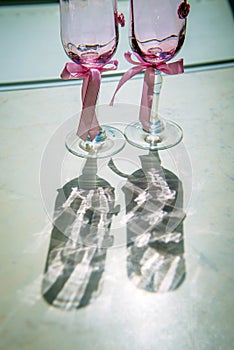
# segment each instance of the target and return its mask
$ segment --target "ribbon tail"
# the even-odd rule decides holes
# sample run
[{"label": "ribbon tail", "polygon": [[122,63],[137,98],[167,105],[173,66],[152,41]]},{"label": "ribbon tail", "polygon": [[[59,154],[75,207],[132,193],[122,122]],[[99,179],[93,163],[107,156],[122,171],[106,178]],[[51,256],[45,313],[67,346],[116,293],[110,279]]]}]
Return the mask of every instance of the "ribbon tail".
[{"label": "ribbon tail", "polygon": [[161,71],[167,74],[173,75],[177,74],[181,74],[185,72],[184,71],[183,59],[181,59],[175,62],[167,63],[165,63],[159,64],[156,68]]},{"label": "ribbon tail", "polygon": [[154,68],[150,68],[152,67],[146,69],[144,76],[143,88],[141,102],[140,110],[139,115],[139,119],[141,123],[144,130],[148,132],[150,127],[150,119],[152,107],[153,100],[154,86],[155,76],[155,72]]},{"label": "ribbon tail", "polygon": [[125,178],[129,178],[131,176],[127,174],[122,172],[118,169],[114,163],[112,157],[108,163],[108,167],[118,175]]},{"label": "ribbon tail", "polygon": [[96,115],[96,104],[100,88],[101,80],[101,75],[98,69],[91,69],[87,80],[84,78],[82,89],[82,93],[83,105],[78,128],[77,134],[82,140],[87,141],[88,135],[92,141],[100,131],[100,127]]},{"label": "ribbon tail", "polygon": [[81,90],[82,106],[83,105],[85,98],[89,82],[89,76],[85,77],[84,76]]},{"label": "ribbon tail", "polygon": [[110,105],[113,106],[115,97],[117,93],[124,84],[134,76],[143,70],[144,68],[139,65],[132,68],[131,68],[126,72],[124,74],[121,78],[114,93],[112,98],[110,102]]}]

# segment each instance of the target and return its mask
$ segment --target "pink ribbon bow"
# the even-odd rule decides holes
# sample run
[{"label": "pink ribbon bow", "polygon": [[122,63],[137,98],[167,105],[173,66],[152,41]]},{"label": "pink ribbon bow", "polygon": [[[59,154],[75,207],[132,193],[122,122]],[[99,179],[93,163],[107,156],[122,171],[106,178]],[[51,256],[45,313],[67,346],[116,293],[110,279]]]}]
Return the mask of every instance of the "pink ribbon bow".
[{"label": "pink ribbon bow", "polygon": [[[126,52],[124,55],[126,60],[135,66],[126,71],[120,80],[110,103],[110,105],[113,105],[116,94],[123,85],[130,79],[137,74],[144,70],[145,70],[143,88],[141,102],[140,113],[139,118],[142,125],[145,130],[149,132],[150,120],[150,115],[152,107],[154,86],[155,76],[155,70],[161,71],[167,74],[180,74],[184,72],[183,59],[181,59],[175,62],[169,63],[162,62],[154,64],[149,63],[144,61],[137,53]],[[133,53],[138,60],[139,61],[134,61],[131,57]]]},{"label": "pink ribbon bow", "polygon": [[[86,66],[72,62],[66,63],[66,64],[61,74],[61,78],[65,80],[70,79],[83,79],[82,90],[82,110],[79,125],[77,131],[77,135],[86,142],[88,135],[92,141],[100,131],[100,127],[97,119],[95,109],[101,82],[101,73],[107,71],[116,70],[118,66],[118,61],[114,60],[99,66],[86,67]],[[110,65],[109,67],[105,67],[106,65]]]}]

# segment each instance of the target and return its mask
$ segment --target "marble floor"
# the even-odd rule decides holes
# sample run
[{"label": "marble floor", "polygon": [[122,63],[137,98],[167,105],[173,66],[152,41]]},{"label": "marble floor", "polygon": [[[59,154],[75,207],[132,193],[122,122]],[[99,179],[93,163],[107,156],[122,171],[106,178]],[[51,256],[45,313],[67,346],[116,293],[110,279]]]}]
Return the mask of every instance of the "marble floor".
[{"label": "marble floor", "polygon": [[[77,112],[80,107],[80,86],[71,86],[2,92],[0,96],[1,130],[0,144],[1,170],[0,176],[1,226],[1,260],[0,349],[23,350],[40,350],[48,346],[51,350],[69,349],[122,350],[158,350],[231,350],[233,346],[233,298],[234,292],[233,269],[233,136],[233,68],[227,68],[186,74],[177,76],[165,76],[160,103],[160,113],[180,124],[184,131],[184,142],[170,150],[159,152],[163,167],[174,173],[182,181],[184,192],[184,204],[183,249],[176,261],[182,261],[184,274],[178,289],[164,291],[143,289],[132,275],[131,247],[127,249],[127,238],[124,188],[129,181],[110,170],[107,159],[100,160],[97,165],[98,176],[104,179],[115,189],[115,204],[119,209],[113,217],[110,233],[113,239],[112,244],[94,266],[102,272],[99,288],[87,305],[74,310],[51,303],[50,299],[43,297],[46,272],[50,263],[49,246],[51,241],[54,204],[59,188],[81,174],[85,166],[85,160],[75,157],[65,150],[64,141],[66,133],[77,124]],[[100,122],[111,123],[121,128],[136,118],[135,110],[138,106],[142,81],[141,77],[127,83],[118,94],[115,106],[111,110],[108,104],[117,82],[103,81],[100,99]],[[140,168],[142,158],[147,152],[127,144],[125,148],[112,159],[121,172],[130,174]],[[59,276],[62,272],[63,262],[59,260],[51,271]],[[150,272],[156,262],[152,256],[147,269],[142,271]],[[132,255],[136,264],[138,256]],[[81,271],[87,271],[87,263]],[[76,292],[72,299],[76,301]]]}]

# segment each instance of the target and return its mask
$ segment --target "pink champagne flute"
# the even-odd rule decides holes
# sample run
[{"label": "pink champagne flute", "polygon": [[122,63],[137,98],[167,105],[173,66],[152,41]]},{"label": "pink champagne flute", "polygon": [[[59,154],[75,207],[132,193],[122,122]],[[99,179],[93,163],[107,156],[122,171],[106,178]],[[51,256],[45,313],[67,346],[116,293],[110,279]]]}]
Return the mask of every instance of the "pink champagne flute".
[{"label": "pink champagne flute", "polygon": [[[186,1],[176,0],[130,0],[130,45],[133,51],[140,58],[142,62],[151,65],[151,75],[153,70],[153,102],[150,107],[149,126],[145,128],[140,118],[139,122],[131,124],[125,129],[125,136],[130,143],[140,148],[154,150],[167,149],[177,144],[182,140],[183,134],[182,129],[176,123],[161,118],[158,114],[159,97],[162,83],[162,76],[160,67],[170,67],[171,63],[167,65],[167,61],[171,60],[179,51],[184,43],[186,28],[186,20],[189,10],[189,5]],[[172,75],[178,73],[168,73]]]},{"label": "pink champagne flute", "polygon": [[[65,51],[68,56],[73,62],[66,65],[69,70],[71,66],[79,73],[76,77],[83,78],[89,74],[91,75],[83,81],[82,92],[82,102],[83,106],[78,130],[73,131],[66,137],[66,146],[70,152],[78,156],[84,157],[101,158],[107,157],[117,153],[124,147],[125,141],[124,135],[117,129],[113,127],[105,125],[99,126],[96,115],[96,108],[98,93],[100,85],[100,73],[106,70],[116,69],[117,61],[110,61],[116,51],[118,43],[119,35],[118,29],[119,17],[117,13],[117,4],[116,0],[60,0],[60,12],[61,34],[62,43]],[[66,76],[71,75],[67,79],[72,79],[76,72],[71,72],[66,70]],[[109,65],[113,68],[104,68]],[[96,82],[99,78],[99,83]]]}]

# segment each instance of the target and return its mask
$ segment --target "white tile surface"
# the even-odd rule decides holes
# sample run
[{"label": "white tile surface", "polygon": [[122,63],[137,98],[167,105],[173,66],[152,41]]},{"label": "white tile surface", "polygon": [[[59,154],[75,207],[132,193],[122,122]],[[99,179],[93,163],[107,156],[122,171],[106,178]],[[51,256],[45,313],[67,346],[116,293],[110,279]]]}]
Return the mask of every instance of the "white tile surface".
[{"label": "white tile surface", "polygon": [[[233,68],[213,71],[165,77],[160,104],[160,112],[182,125],[185,135],[184,144],[191,161],[193,172],[192,177],[193,187],[185,223],[185,251],[187,275],[185,281],[177,291],[163,294],[148,293],[136,288],[126,277],[126,249],[124,245],[108,251],[102,292],[95,301],[85,308],[73,312],[66,312],[48,306],[40,295],[41,282],[50,236],[50,230],[42,231],[48,221],[40,195],[39,175],[41,170],[41,158],[46,151],[46,146],[60,125],[69,125],[65,121],[79,109],[79,86],[1,93],[1,128],[0,132],[1,180],[1,261],[0,342],[2,349],[21,350],[27,349],[40,350],[48,347],[52,350],[68,349],[122,350],[135,349],[152,350],[156,348],[170,350],[177,348],[183,350],[231,349],[233,344],[233,220],[232,215],[233,191]],[[56,195],[56,189],[63,184],[66,176],[73,177],[80,173],[84,161],[66,153],[62,138],[55,151],[48,170],[48,199],[52,204]],[[118,95],[118,103],[138,104],[141,79],[136,79],[125,85]],[[120,188],[125,181],[110,173],[104,160],[99,173],[115,186],[119,204],[123,200]],[[115,159],[132,161],[134,167],[139,165],[138,155],[144,152],[128,145]],[[103,83],[100,104],[108,103],[116,83]],[[169,168],[173,167],[168,151],[160,152],[164,164]],[[119,227],[119,217],[115,220],[113,235],[125,235],[124,227]],[[123,123],[129,122],[131,118],[127,113],[120,113],[118,122]],[[182,177],[183,182],[188,180],[185,173]],[[60,173],[55,173],[56,166],[60,169]],[[176,148],[169,154],[175,154]]]}]

